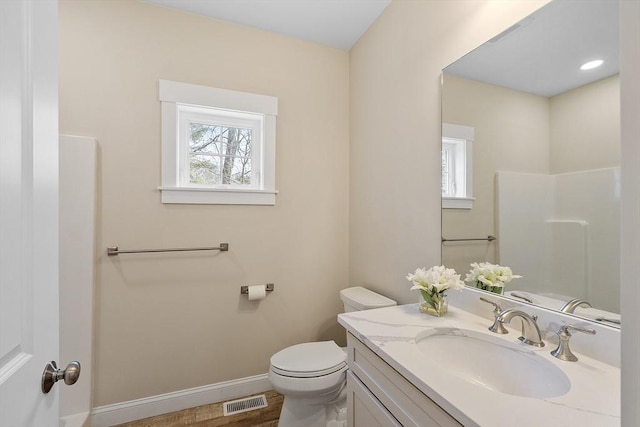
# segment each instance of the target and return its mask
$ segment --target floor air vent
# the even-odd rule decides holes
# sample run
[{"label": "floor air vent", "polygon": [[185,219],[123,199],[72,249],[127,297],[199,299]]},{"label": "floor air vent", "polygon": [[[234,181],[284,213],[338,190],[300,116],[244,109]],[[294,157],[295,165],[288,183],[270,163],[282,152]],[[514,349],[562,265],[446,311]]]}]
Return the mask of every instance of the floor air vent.
[{"label": "floor air vent", "polygon": [[224,416],[233,415],[258,409],[268,407],[266,397],[263,393],[263,395],[249,397],[226,402],[224,402],[223,408]]}]

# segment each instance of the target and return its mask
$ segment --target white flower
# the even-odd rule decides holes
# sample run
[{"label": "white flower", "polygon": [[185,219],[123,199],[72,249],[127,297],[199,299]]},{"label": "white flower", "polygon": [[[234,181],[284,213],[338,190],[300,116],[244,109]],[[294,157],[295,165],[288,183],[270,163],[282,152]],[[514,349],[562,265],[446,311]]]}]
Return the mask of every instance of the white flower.
[{"label": "white flower", "polygon": [[417,268],[413,274],[409,274],[405,277],[415,285],[409,289],[425,291],[431,294],[444,292],[445,290],[452,289],[460,289],[464,287],[464,283],[460,279],[460,275],[458,275],[454,269],[450,269],[443,266],[435,266],[427,270],[423,268]]},{"label": "white flower", "polygon": [[515,278],[520,278],[523,276],[514,275],[509,267],[502,266],[486,262],[484,263],[472,263],[470,272],[467,275],[464,281],[470,283],[475,283],[479,282],[488,286],[501,287]]}]

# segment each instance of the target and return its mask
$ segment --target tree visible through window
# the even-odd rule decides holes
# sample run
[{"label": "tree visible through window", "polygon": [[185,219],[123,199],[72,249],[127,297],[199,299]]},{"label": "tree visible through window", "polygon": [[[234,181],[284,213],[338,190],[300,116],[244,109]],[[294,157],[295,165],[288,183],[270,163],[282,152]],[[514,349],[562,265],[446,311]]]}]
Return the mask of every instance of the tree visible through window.
[{"label": "tree visible through window", "polygon": [[252,129],[229,127],[216,125],[196,123],[190,123],[189,130],[189,178],[191,183],[207,185],[251,185],[251,163],[253,136]]},{"label": "tree visible through window", "polygon": [[467,140],[461,139],[442,137],[442,196],[453,198],[464,198],[468,197],[467,184],[469,178],[467,175],[470,171],[469,164],[471,160],[467,155]]},{"label": "tree visible through window", "polygon": [[441,180],[442,178],[441,188],[443,197],[450,197],[455,196],[454,159],[455,149],[455,145],[449,144],[444,137],[443,140],[442,147]]},{"label": "tree visible through window", "polygon": [[472,127],[443,123],[442,132],[441,185],[443,208],[466,209],[471,209],[473,205],[473,191],[472,146],[475,132]]}]

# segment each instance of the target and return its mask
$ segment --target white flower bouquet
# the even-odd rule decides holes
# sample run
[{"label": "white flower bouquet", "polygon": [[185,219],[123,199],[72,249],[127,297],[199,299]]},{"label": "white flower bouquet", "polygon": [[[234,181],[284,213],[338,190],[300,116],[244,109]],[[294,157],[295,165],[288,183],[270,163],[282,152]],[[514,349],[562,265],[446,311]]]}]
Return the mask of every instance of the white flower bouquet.
[{"label": "white flower bouquet", "polygon": [[504,286],[513,279],[520,278],[523,276],[515,275],[509,267],[502,266],[486,262],[484,263],[474,263],[470,264],[471,268],[464,281],[473,285],[477,288],[499,294],[504,293]]},{"label": "white flower bouquet", "polygon": [[460,275],[458,275],[454,269],[447,268],[444,266],[434,266],[427,270],[423,268],[417,268],[413,274],[409,274],[405,277],[414,284],[410,290],[420,290],[425,303],[420,306],[421,311],[438,316],[442,316],[447,312],[446,291],[450,289],[460,289],[464,287],[464,283],[460,279]]}]

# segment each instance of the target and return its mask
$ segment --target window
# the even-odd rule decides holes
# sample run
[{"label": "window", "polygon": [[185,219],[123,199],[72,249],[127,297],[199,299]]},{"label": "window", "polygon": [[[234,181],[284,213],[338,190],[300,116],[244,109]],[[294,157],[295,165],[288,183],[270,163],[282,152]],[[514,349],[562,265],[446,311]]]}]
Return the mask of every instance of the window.
[{"label": "window", "polygon": [[275,123],[277,112],[277,98],[272,97],[161,80],[159,85],[162,110],[162,203],[227,204],[246,204],[275,205]]},{"label": "window", "polygon": [[220,110],[178,105],[179,125],[179,152],[183,153],[180,166],[180,186],[203,186],[207,187],[224,186],[243,188],[256,188],[260,184],[260,145],[263,123],[263,116],[255,114],[229,113]]},{"label": "window", "polygon": [[472,145],[474,137],[474,129],[471,127],[443,123],[442,134],[442,207],[454,209],[471,209],[473,205],[472,178]]}]

